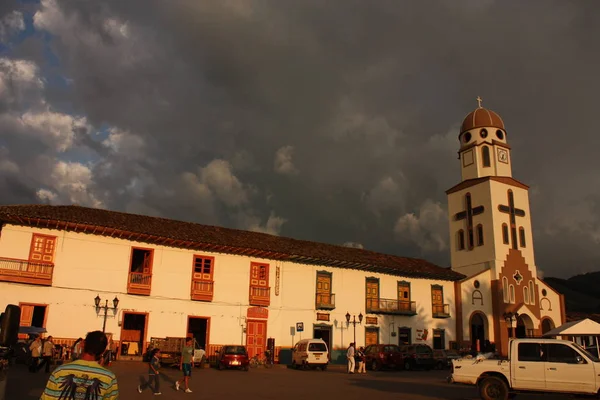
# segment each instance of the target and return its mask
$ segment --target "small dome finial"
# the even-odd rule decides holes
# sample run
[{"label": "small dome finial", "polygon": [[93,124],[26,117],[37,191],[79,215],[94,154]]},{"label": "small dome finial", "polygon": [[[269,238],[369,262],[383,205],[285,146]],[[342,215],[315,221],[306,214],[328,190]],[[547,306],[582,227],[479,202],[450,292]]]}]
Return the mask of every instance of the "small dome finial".
[{"label": "small dome finial", "polygon": [[482,108],[482,104],[481,106],[482,100],[480,96],[478,96],[476,100],[477,100],[478,104],[478,108]]}]

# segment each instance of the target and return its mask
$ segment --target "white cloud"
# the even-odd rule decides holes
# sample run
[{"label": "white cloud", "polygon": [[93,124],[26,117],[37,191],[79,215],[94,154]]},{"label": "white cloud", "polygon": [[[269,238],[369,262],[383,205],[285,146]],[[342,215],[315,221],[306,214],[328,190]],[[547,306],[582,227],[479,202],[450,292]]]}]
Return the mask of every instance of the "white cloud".
[{"label": "white cloud", "polygon": [[251,218],[252,222],[250,222],[246,228],[251,231],[265,233],[273,235],[279,235],[283,224],[288,221],[284,218],[276,216],[274,212],[272,212],[267,220],[265,225],[261,225],[259,220],[255,218]]},{"label": "white cloud", "polygon": [[285,146],[278,149],[275,154],[274,168],[277,173],[290,175],[299,173],[297,169],[294,165],[292,158],[294,150],[293,146]]},{"label": "white cloud", "polygon": [[9,37],[15,33],[25,30],[25,25],[22,13],[16,10],[4,16],[0,21],[0,41],[4,42],[8,41]]},{"label": "white cloud", "polygon": [[342,244],[342,246],[351,248],[364,249],[364,248],[363,244],[357,242],[353,242],[349,241]]},{"label": "white cloud", "polygon": [[33,129],[42,141],[55,146],[56,151],[63,152],[67,150],[72,146],[76,129],[89,129],[86,118],[82,117],[75,117],[70,115],[48,111],[38,113],[34,112],[27,112],[21,116],[21,120],[24,125]]},{"label": "white cloud", "polygon": [[75,204],[98,208],[103,206],[102,202],[92,193],[93,177],[92,171],[88,166],[75,162],[66,162],[59,159],[54,165],[50,173],[47,182],[47,186],[51,189],[43,188],[37,191],[37,195],[40,200],[48,201],[53,204]]},{"label": "white cloud", "polygon": [[369,191],[363,196],[364,201],[368,210],[379,216],[380,212],[391,209],[398,209],[403,210],[406,202],[406,193],[408,193],[410,183],[406,177],[400,172],[395,178],[391,176],[385,176]]},{"label": "white cloud", "polygon": [[0,101],[10,103],[17,103],[27,98],[29,104],[34,105],[40,102],[41,90],[44,86],[44,82],[39,76],[39,69],[37,65],[30,61],[0,57]]},{"label": "white cloud", "polygon": [[143,138],[137,135],[113,127],[109,129],[109,136],[103,141],[103,145],[109,148],[113,151],[128,158],[137,158],[137,156],[142,156],[141,152],[145,145]]},{"label": "white cloud", "polygon": [[448,227],[447,212],[439,203],[427,199],[421,206],[418,215],[412,213],[408,213],[399,218],[395,224],[394,231],[399,239],[404,242],[416,244],[424,252],[441,252],[447,249],[447,245],[446,240]]},{"label": "white cloud", "polygon": [[233,173],[232,166],[227,160],[215,159],[206,166],[200,169],[198,174],[194,174],[189,172],[182,174],[182,179],[184,183],[196,196],[206,200],[212,199],[216,199],[230,207],[238,207],[248,202],[248,193],[251,189],[245,187]]}]

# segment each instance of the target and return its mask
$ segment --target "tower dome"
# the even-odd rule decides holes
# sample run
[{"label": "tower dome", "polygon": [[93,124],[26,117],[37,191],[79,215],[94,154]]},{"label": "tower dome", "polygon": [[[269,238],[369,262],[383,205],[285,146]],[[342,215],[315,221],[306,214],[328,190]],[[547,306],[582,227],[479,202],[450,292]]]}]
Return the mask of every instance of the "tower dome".
[{"label": "tower dome", "polygon": [[476,128],[485,127],[491,127],[500,129],[505,130],[504,122],[498,114],[491,110],[481,107],[481,98],[478,98],[479,107],[467,115],[463,121],[460,133]]}]

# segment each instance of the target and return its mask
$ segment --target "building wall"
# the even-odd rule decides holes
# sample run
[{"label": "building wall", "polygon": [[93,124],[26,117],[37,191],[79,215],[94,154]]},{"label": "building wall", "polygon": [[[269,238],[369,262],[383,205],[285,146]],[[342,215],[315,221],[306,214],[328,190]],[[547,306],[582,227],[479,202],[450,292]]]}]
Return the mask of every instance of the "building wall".
[{"label": "building wall", "polygon": [[[250,262],[269,263],[269,284],[272,289],[266,337],[276,338],[276,345],[288,347],[301,338],[312,337],[313,324],[325,324],[333,326],[333,347],[345,347],[354,339],[353,326],[345,323],[345,313],[365,315],[365,277],[380,278],[380,298],[397,299],[397,281],[410,281],[412,301],[416,301],[418,315],[409,317],[378,315],[376,326],[380,328],[379,339],[381,343],[392,342],[397,343],[398,338],[391,335],[391,331],[403,326],[412,327],[413,342],[417,340],[417,329],[428,329],[430,334],[424,343],[432,344],[432,329],[445,329],[446,343],[455,339],[455,312],[453,282],[414,279],[347,269],[305,265],[224,254],[201,252],[132,242],[127,240],[80,233],[5,225],[0,240],[0,257],[23,259],[28,258],[33,233],[57,236],[52,287],[0,282],[0,307],[21,302],[49,304],[46,326],[48,333],[56,337],[75,338],[82,336],[88,331],[102,328],[102,315],[95,315],[94,298],[98,295],[110,303],[116,295],[120,301],[118,311],[114,319],[110,310],[106,330],[119,340],[123,311],[149,312],[147,340],[152,337],[185,336],[188,316],[210,317],[209,344],[244,343],[243,327],[249,304]],[[132,247],[154,248],[151,296],[127,295],[127,282]],[[190,301],[193,255],[215,256],[213,302]],[[316,314],[328,312],[315,310],[316,271],[332,271],[332,291],[336,296],[336,309],[330,312],[330,322],[316,321]],[[442,319],[432,318],[431,284],[443,285],[444,291],[444,303],[450,305],[450,318]],[[355,328],[357,345],[364,345],[366,319]],[[304,322],[305,331],[292,336],[291,327],[295,327],[297,322]],[[279,295],[275,294],[277,269],[279,269]]]},{"label": "building wall", "polygon": [[[462,328],[463,335],[462,340],[467,341],[471,340],[470,332],[471,328],[470,322],[471,318],[474,313],[480,313],[485,316],[484,323],[487,323],[486,328],[486,339],[494,343],[494,319],[492,305],[492,297],[490,283],[492,274],[490,270],[487,270],[461,281],[461,293],[463,313]],[[475,280],[479,283],[479,287],[475,287]]]}]

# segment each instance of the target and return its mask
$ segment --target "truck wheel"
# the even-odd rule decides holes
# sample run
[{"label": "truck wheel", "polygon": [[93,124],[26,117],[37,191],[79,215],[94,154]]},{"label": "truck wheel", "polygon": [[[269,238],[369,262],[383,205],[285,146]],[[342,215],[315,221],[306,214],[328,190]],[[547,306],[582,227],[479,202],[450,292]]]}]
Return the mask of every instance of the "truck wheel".
[{"label": "truck wheel", "polygon": [[508,400],[509,396],[509,391],[507,386],[505,382],[501,379],[497,377],[486,377],[480,382],[479,387],[480,398],[483,400]]}]

